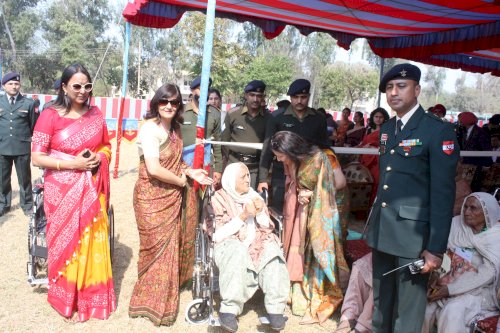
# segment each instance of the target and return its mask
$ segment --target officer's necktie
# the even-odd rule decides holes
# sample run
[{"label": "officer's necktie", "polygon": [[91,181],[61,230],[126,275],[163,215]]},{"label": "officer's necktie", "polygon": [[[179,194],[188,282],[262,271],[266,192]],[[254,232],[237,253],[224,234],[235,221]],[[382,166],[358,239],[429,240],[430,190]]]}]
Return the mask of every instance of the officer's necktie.
[{"label": "officer's necktie", "polygon": [[14,105],[15,101],[15,97],[13,96],[11,96],[10,99],[10,104],[13,105]]},{"label": "officer's necktie", "polygon": [[401,119],[397,120],[397,122],[396,135],[400,133],[402,129],[403,123]]}]

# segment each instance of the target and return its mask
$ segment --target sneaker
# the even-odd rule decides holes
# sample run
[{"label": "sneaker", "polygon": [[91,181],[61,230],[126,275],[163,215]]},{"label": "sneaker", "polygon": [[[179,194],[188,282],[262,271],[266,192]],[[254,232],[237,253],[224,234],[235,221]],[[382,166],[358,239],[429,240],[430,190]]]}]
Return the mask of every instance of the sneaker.
[{"label": "sneaker", "polygon": [[233,333],[237,331],[238,329],[238,323],[236,317],[236,315],[229,313],[219,313],[219,320],[222,328],[229,332]]},{"label": "sneaker", "polygon": [[270,327],[275,331],[280,331],[284,329],[288,318],[286,317],[282,314],[269,314]]}]

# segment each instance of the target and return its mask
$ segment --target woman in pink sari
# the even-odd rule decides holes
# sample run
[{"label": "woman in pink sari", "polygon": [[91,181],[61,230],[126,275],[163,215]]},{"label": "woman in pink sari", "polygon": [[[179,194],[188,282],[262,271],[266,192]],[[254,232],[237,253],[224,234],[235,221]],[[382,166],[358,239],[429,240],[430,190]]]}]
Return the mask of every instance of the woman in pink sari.
[{"label": "woman in pink sari", "polygon": [[48,274],[49,282],[48,301],[61,315],[74,321],[84,322],[90,318],[107,319],[116,308],[108,235],[108,223],[107,208],[109,201],[109,164],[111,153],[106,124],[101,112],[96,106],[90,106],[90,99],[93,86],[88,72],[82,65],[74,64],[65,69],[61,78],[61,89],[55,103],[49,108],[43,111],[35,127],[32,148],[32,156],[33,164],[45,169],[44,207],[47,218]]}]

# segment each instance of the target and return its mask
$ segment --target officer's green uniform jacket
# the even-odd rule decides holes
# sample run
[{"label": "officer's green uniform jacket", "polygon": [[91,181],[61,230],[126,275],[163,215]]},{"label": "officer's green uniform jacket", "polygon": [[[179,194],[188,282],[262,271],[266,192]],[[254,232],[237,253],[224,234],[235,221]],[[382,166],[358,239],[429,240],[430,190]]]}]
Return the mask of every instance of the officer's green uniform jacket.
[{"label": "officer's green uniform jacket", "polygon": [[366,238],[369,245],[379,251],[400,257],[411,258],[418,258],[424,249],[435,254],[445,253],[452,216],[452,212],[455,196],[455,179],[456,167],[459,156],[459,149],[453,126],[430,113],[425,113],[421,105],[407,122],[399,134],[395,136],[396,116],[381,126],[380,135],[380,174],[378,191],[369,220],[370,227]]},{"label": "officer's green uniform jacket", "polygon": [[[182,115],[184,122],[180,126],[182,137],[184,147],[195,144],[196,135],[196,127],[198,115],[194,110],[192,102],[184,106],[184,112]],[[212,140],[219,141],[221,132],[220,123],[221,116],[219,111],[214,107],[208,105],[206,115],[205,138],[207,139],[211,138]],[[212,145],[213,153],[213,171],[221,173],[222,171],[222,160],[221,145]]]},{"label": "officer's green uniform jacket", "polygon": [[0,155],[15,156],[30,154],[31,150],[31,139],[37,116],[34,105],[34,100],[18,93],[15,105],[10,105],[9,100],[10,96],[8,94],[0,95]]},{"label": "officer's green uniform jacket", "polygon": [[[263,143],[264,141],[267,122],[272,117],[268,110],[261,108],[256,116],[252,117],[248,112],[248,107],[246,105],[233,108],[229,110],[225,118],[225,128],[222,134],[222,141],[233,142]],[[238,159],[231,154],[231,152],[243,154],[256,157],[255,167],[258,167],[259,159],[261,151],[257,149],[238,147],[228,147],[227,149],[223,149],[227,152],[229,162],[238,162]]]},{"label": "officer's green uniform jacket", "polygon": [[274,117],[271,117],[267,124],[264,144],[259,167],[259,182],[267,182],[269,169],[273,160],[273,154],[269,144],[271,138],[277,131],[290,131],[295,133],[314,144],[320,146],[328,143],[328,137],[326,119],[324,115],[311,108],[308,107],[304,118],[300,119],[297,116],[294,112],[291,104],[284,112]]}]

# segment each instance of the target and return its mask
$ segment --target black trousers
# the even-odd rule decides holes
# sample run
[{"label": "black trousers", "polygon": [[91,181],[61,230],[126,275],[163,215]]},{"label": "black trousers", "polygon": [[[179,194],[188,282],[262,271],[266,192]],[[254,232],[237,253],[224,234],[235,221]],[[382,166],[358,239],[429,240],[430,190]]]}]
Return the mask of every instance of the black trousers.
[{"label": "black trousers", "polygon": [[23,155],[12,156],[4,155],[0,155],[0,210],[6,209],[10,209],[12,196],[11,178],[12,170],[12,165],[15,164],[19,187],[20,205],[23,210],[31,210],[33,205],[32,187],[31,178],[31,171],[30,167],[31,157],[30,153]]},{"label": "black trousers", "polygon": [[384,276],[383,274],[395,268],[416,260],[418,258],[404,258],[395,256],[373,249],[372,255],[373,271],[373,279],[374,309],[372,323],[372,329],[373,333],[420,333],[423,322],[425,317],[427,286],[429,274],[411,274],[407,267]]},{"label": "black trousers", "polygon": [[285,177],[283,164],[281,162],[273,161],[271,179],[271,186],[270,195],[271,201],[270,206],[273,207],[276,211],[281,212],[283,211],[284,200],[285,190]]}]

